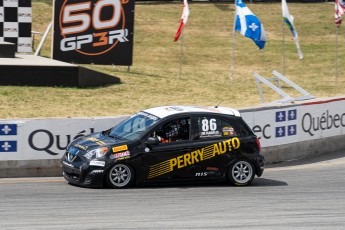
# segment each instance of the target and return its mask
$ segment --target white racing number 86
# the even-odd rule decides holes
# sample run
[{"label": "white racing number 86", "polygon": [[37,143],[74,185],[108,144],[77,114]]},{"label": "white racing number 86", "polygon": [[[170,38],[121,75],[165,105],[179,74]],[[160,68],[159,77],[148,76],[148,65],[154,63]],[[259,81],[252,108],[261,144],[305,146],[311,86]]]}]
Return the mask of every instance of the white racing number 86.
[{"label": "white racing number 86", "polygon": [[202,121],[202,131],[205,132],[209,131],[213,131],[217,130],[217,128],[216,119],[212,118],[210,120],[204,119]]}]

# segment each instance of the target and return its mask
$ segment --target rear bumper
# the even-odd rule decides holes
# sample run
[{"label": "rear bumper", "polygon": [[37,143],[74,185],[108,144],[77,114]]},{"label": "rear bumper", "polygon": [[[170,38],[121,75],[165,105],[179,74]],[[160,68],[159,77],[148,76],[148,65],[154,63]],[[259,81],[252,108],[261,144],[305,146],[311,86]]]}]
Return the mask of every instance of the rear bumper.
[{"label": "rear bumper", "polygon": [[259,177],[263,174],[265,167],[265,159],[263,155],[262,154],[258,154],[255,160],[256,171],[256,175]]}]

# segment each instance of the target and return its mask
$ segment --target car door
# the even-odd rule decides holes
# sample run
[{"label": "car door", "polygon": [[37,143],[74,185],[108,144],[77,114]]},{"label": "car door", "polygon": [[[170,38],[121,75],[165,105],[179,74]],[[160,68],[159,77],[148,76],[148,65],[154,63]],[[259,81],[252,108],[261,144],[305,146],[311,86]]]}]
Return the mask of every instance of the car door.
[{"label": "car door", "polygon": [[200,114],[192,118],[192,139],[194,142],[194,147],[191,152],[199,151],[202,158],[202,160],[194,166],[194,178],[214,178],[224,176],[227,166],[236,155],[240,146],[240,142],[237,136],[236,127],[230,120],[218,115],[206,114]]},{"label": "car door", "polygon": [[182,116],[167,120],[163,124],[152,131],[148,136],[155,137],[159,137],[161,143],[154,145],[150,145],[146,146],[145,151],[142,156],[142,163],[146,180],[147,181],[172,180],[177,179],[188,178],[187,172],[190,165],[190,159],[188,155],[193,147],[193,144],[190,138],[191,119],[187,116]]}]

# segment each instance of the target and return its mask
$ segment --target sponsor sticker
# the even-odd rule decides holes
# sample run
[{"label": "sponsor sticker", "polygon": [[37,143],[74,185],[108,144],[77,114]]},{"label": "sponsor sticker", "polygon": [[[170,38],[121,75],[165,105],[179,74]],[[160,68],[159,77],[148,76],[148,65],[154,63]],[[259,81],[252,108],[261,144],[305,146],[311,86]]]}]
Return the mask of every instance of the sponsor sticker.
[{"label": "sponsor sticker", "polygon": [[101,146],[104,145],[106,145],[104,142],[96,138],[90,137],[85,139],[88,140],[92,142],[96,143]]},{"label": "sponsor sticker", "polygon": [[124,160],[129,158],[131,156],[125,156],[127,157],[122,157],[116,159],[118,160]]},{"label": "sponsor sticker", "polygon": [[235,133],[233,127],[229,126],[226,126],[222,128],[223,136],[235,135]]},{"label": "sponsor sticker", "polygon": [[165,108],[167,111],[183,111],[183,108],[175,106],[173,106]]},{"label": "sponsor sticker", "polygon": [[206,170],[211,171],[217,171],[220,170],[216,167],[207,167]]},{"label": "sponsor sticker", "polygon": [[123,152],[117,153],[113,155],[114,159],[122,157],[129,156],[130,154],[130,152],[128,151]]},{"label": "sponsor sticker", "polygon": [[103,161],[90,161],[90,166],[97,166],[104,167],[105,166],[105,162]]},{"label": "sponsor sticker", "polygon": [[73,147],[71,147],[68,149],[68,153],[73,154],[71,155],[76,155],[78,153],[78,149]]},{"label": "sponsor sticker", "polygon": [[205,177],[209,175],[209,172],[198,172],[194,175],[197,177]]},{"label": "sponsor sticker", "polygon": [[217,131],[213,131],[201,132],[201,136],[199,136],[203,138],[208,137],[215,137],[220,136],[220,132],[216,130]]},{"label": "sponsor sticker", "polygon": [[139,112],[136,114],[141,115],[147,117],[149,119],[156,121],[159,119],[158,117],[151,114],[149,114],[145,112]]},{"label": "sponsor sticker", "polygon": [[121,146],[117,146],[112,148],[112,151],[115,152],[125,151],[128,150],[128,146],[127,145],[123,145]]},{"label": "sponsor sticker", "polygon": [[233,131],[232,127],[228,126],[224,126],[226,127],[223,127],[222,131],[224,132],[228,132]]},{"label": "sponsor sticker", "polygon": [[79,144],[75,144],[74,146],[85,151],[87,150],[87,147],[83,146]]}]

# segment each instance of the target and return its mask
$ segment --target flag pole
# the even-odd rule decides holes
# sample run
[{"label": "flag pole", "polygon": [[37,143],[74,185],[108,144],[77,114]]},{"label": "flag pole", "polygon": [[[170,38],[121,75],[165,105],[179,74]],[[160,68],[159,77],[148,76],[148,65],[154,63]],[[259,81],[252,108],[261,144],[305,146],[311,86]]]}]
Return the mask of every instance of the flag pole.
[{"label": "flag pole", "polygon": [[230,71],[230,77],[229,75],[231,82],[233,79],[234,75],[234,71],[235,55],[235,47],[236,43],[235,38],[235,34],[236,18],[236,0],[234,1],[235,3],[235,8],[234,19],[233,30],[232,49],[232,61]]},{"label": "flag pole", "polygon": [[180,47],[180,69],[179,78],[181,78],[182,74],[183,57],[183,45],[184,37],[184,33],[182,30],[181,34]]},{"label": "flag pole", "polygon": [[285,77],[285,55],[286,51],[285,47],[286,49],[285,44],[285,29],[286,25],[285,27],[285,22],[283,22],[283,26],[282,27],[283,31],[282,35],[283,39],[283,49],[282,64],[282,68],[283,68],[282,72]]},{"label": "flag pole", "polygon": [[338,40],[339,28],[340,27],[336,26],[336,60],[335,64],[336,62],[335,66],[336,64],[335,69],[335,78],[337,84],[338,72]]}]

